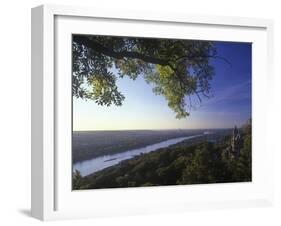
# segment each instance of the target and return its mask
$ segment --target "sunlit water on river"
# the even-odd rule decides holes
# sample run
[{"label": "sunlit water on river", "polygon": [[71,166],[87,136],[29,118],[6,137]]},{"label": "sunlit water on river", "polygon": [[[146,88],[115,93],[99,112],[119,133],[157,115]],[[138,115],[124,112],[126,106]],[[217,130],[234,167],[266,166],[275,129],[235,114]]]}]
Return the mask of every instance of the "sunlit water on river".
[{"label": "sunlit water on river", "polygon": [[124,160],[130,159],[142,153],[148,153],[154,151],[155,151],[160,148],[163,148],[176,144],[185,140],[191,139],[196,137],[203,136],[201,133],[200,135],[196,135],[171,139],[158,143],[140,148],[134,149],[119,153],[115,154],[102,156],[88,160],[83,161],[75,163],[73,166],[73,170],[79,170],[82,176],[85,176],[103,169],[117,164]]}]

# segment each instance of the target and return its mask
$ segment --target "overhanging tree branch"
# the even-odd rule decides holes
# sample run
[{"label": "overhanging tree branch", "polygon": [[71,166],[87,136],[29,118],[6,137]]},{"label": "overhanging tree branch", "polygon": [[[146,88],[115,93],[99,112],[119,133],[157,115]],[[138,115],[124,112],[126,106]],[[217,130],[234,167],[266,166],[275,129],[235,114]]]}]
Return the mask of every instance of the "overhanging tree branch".
[{"label": "overhanging tree branch", "polygon": [[[115,82],[107,84],[99,83],[98,76],[104,76],[113,69],[117,71],[113,76],[115,79],[118,74],[122,79],[125,75],[134,80],[140,75],[146,75],[145,80],[154,84],[155,93],[163,95],[166,99],[170,108],[177,114],[176,117],[181,118],[185,117],[189,114],[185,108],[185,97],[189,97],[190,107],[192,107],[190,96],[195,94],[201,103],[201,95],[206,97],[209,90],[209,82],[212,78],[213,74],[212,66],[209,63],[209,58],[214,58],[225,59],[216,55],[212,42],[203,41],[181,40],[150,39],[146,38],[129,38],[101,36],[79,35],[73,35],[73,94],[77,97],[95,100],[98,104],[109,106],[111,103],[121,105],[124,98],[117,88]],[[90,90],[84,89],[82,82],[84,78]]]},{"label": "overhanging tree branch", "polygon": [[114,58],[117,59],[129,58],[138,59],[148,63],[157,64],[161,65],[162,66],[168,66],[169,62],[167,60],[163,60],[158,58],[149,56],[147,55],[132,51],[121,51],[117,52],[110,48],[106,47],[95,41],[88,38],[89,37],[83,36],[73,36],[73,41],[79,44],[86,46],[86,47],[98,52]]}]

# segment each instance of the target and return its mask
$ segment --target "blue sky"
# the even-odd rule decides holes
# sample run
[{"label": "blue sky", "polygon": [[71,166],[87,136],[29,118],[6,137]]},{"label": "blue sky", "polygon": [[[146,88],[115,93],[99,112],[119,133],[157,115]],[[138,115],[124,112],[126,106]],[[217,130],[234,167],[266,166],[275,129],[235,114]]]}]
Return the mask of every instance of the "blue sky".
[{"label": "blue sky", "polygon": [[73,98],[73,130],[115,130],[138,129],[188,129],[211,128],[229,128],[235,125],[240,126],[251,117],[251,60],[251,43],[215,42],[218,55],[227,59],[231,64],[231,66],[225,62],[219,59],[212,59],[209,63],[215,67],[215,75],[211,83],[211,99],[204,98],[201,104],[194,98],[196,109],[193,109],[188,117],[183,119],[176,119],[173,111],[168,107],[165,99],[161,96],[156,96],[152,91],[152,86],[147,84],[141,76],[135,81],[126,78],[118,79],[117,83],[120,90],[126,98],[121,107],[114,106],[108,107],[100,106],[91,101],[87,101]]}]

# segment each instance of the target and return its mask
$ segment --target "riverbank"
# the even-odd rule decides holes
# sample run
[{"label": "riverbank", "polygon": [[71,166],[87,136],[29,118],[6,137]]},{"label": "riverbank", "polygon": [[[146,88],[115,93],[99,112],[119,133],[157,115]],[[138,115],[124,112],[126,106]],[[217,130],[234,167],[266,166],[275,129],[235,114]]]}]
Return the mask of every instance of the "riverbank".
[{"label": "riverbank", "polygon": [[79,162],[102,156],[115,154],[129,150],[141,148],[150,145],[171,139],[190,136],[203,133],[205,130],[130,130],[124,131],[85,131],[73,132],[72,149],[72,159],[73,163]]},{"label": "riverbank", "polygon": [[165,148],[161,148],[156,151],[137,156],[131,159],[125,160],[116,165],[109,167],[85,177],[83,177],[76,171],[73,176],[73,189],[89,189],[112,188],[170,185],[198,184],[215,183],[242,182],[251,181],[251,134],[246,133],[241,135],[242,143],[241,154],[235,158],[228,158],[224,155],[224,151],[230,144],[231,136],[224,136],[216,142],[210,142],[198,139],[192,141],[188,140],[183,141]]}]

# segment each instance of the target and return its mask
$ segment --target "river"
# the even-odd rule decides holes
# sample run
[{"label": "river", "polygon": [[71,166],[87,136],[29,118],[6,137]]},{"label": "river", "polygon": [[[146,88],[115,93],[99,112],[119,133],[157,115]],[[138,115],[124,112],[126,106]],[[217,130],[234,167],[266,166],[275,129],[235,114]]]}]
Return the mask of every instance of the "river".
[{"label": "river", "polygon": [[94,158],[89,160],[85,160],[80,162],[75,163],[73,166],[73,170],[79,170],[82,176],[85,176],[101,170],[106,168],[117,164],[124,160],[130,159],[142,153],[147,153],[158,150],[159,148],[163,148],[176,144],[185,140],[191,139],[196,137],[203,136],[202,134],[198,135],[197,135],[182,137],[171,139],[164,141],[151,145],[146,146],[141,148],[134,149],[119,153],[110,155],[106,155]]}]

